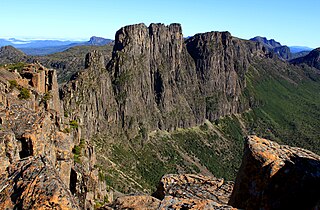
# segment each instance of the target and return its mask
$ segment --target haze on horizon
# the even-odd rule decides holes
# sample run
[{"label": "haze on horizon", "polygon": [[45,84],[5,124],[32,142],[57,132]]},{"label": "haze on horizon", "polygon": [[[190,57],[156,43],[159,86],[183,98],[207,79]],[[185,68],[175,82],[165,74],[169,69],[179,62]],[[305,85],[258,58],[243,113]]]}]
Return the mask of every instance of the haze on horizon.
[{"label": "haze on horizon", "polygon": [[306,46],[314,48],[320,47],[320,29],[318,25],[319,18],[317,14],[320,7],[320,1],[316,0],[284,0],[280,1],[270,0],[268,2],[248,0],[241,1],[235,0],[224,1],[220,0],[200,0],[196,2],[189,0],[179,0],[171,1],[167,0],[157,1],[138,0],[134,1],[127,0],[115,1],[93,0],[89,1],[81,0],[73,1],[57,0],[53,1],[31,0],[2,0],[0,18],[2,29],[0,33],[0,38],[48,39],[79,40],[87,40],[92,36],[98,36],[113,39],[116,31],[126,25],[141,23],[148,25],[152,23],[181,23],[184,36],[191,36],[197,33],[212,31],[228,31],[234,36],[247,39],[257,36],[261,36],[281,42],[281,44],[291,46]]}]

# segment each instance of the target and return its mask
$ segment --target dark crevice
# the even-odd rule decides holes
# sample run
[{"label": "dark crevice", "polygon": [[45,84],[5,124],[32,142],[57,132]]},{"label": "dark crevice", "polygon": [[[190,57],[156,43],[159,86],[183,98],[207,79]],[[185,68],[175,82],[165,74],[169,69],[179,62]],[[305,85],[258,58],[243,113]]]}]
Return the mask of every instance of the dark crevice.
[{"label": "dark crevice", "polygon": [[71,169],[70,178],[70,183],[69,187],[72,194],[74,195],[76,192],[77,175],[76,171],[73,169]]},{"label": "dark crevice", "polygon": [[164,88],[163,85],[163,81],[160,73],[159,70],[157,70],[154,75],[154,83],[155,99],[158,106],[160,105],[163,93]]},{"label": "dark crevice", "polygon": [[24,158],[28,157],[33,155],[33,147],[32,142],[31,140],[27,138],[21,137],[22,138],[18,139],[21,143],[22,148],[20,152],[19,151],[19,155],[21,159]]}]

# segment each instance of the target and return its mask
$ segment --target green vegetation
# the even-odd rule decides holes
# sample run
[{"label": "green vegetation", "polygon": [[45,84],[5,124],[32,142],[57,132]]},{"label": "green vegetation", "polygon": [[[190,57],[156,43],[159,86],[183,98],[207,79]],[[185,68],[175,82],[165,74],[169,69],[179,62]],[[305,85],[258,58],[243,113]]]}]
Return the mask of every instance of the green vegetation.
[{"label": "green vegetation", "polygon": [[[237,120],[236,116],[228,118],[221,119],[219,125],[215,125],[209,122],[204,123],[202,126],[186,129],[179,129],[170,133],[160,131],[150,134],[148,140],[144,140],[142,134],[141,127],[137,136],[128,143],[124,140],[120,140],[116,143],[111,143],[111,149],[106,157],[117,165],[112,167],[105,160],[105,158],[98,157],[99,161],[102,165],[105,180],[109,186],[122,192],[127,193],[137,190],[147,189],[151,192],[154,191],[160,179],[164,174],[173,173],[197,173],[208,170],[217,177],[223,177],[229,180],[234,180],[236,173],[241,161],[243,137],[239,123],[234,123],[233,120]],[[105,149],[105,140],[100,141],[96,140],[97,150]],[[221,132],[220,129],[226,128],[227,132],[224,136],[220,136]],[[238,139],[235,141],[232,139],[235,135]],[[141,186],[137,185],[135,182],[139,183]]]},{"label": "green vegetation", "polygon": [[10,85],[10,89],[18,88],[18,84],[16,80],[9,80]]},{"label": "green vegetation", "polygon": [[66,111],[64,111],[64,117],[69,117],[69,113]]},{"label": "green vegetation", "polygon": [[27,88],[23,87],[20,89],[20,94],[18,95],[19,99],[24,99],[25,100],[30,98],[30,92]]},{"label": "green vegetation", "polygon": [[18,70],[16,71],[21,72],[25,66],[25,63],[21,62],[17,63],[11,64],[6,65],[6,68],[13,71],[14,70]]},{"label": "green vegetation", "polygon": [[42,100],[44,102],[46,102],[52,98],[51,94],[49,93],[51,92],[46,92],[43,97]]},{"label": "green vegetation", "polygon": [[79,126],[77,121],[75,120],[71,120],[69,123],[71,129],[77,129]]},{"label": "green vegetation", "polygon": [[[269,74],[253,75],[248,76],[247,79],[253,86],[248,88],[249,94],[255,97],[259,105],[255,107],[250,111],[243,114],[244,119],[249,133],[254,133],[262,137],[277,141],[280,143],[305,148],[314,152],[320,154],[319,124],[320,124],[320,77],[309,73],[307,68],[305,73],[298,69],[291,69],[285,66],[280,66],[281,70],[287,73],[287,77]],[[260,72],[268,68],[268,63],[260,63],[254,67]],[[304,75],[306,73],[313,78],[308,80]]]},{"label": "green vegetation", "polygon": [[81,163],[80,157],[81,157],[82,150],[85,146],[85,141],[84,139],[80,139],[80,141],[79,145],[75,145],[73,149],[72,150],[72,151],[74,155],[74,161],[78,163]]},{"label": "green vegetation", "polygon": [[66,128],[62,131],[65,133],[70,133],[71,132],[70,128]]}]

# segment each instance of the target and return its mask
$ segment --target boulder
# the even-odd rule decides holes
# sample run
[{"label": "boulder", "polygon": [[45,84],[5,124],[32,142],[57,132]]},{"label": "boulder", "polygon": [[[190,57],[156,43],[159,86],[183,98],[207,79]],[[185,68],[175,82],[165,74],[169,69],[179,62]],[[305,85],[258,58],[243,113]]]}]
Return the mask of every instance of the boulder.
[{"label": "boulder", "polygon": [[281,145],[274,142],[254,136],[248,136],[245,143],[244,155],[241,166],[236,179],[234,189],[230,199],[229,204],[235,207],[249,210],[252,209],[315,209],[319,208],[320,192],[320,157],[312,152],[300,148]]}]

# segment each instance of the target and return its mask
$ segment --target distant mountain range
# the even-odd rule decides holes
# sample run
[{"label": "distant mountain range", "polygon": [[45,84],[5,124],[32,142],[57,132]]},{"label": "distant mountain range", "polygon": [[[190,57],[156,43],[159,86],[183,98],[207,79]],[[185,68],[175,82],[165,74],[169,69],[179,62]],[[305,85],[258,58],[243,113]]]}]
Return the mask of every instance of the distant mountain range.
[{"label": "distant mountain range", "polygon": [[293,53],[297,53],[305,51],[309,51],[309,52],[313,50],[314,49],[309,47],[303,46],[291,46],[289,47],[292,54]]},{"label": "distant mountain range", "polygon": [[58,52],[61,52],[75,46],[100,46],[105,45],[113,41],[111,39],[107,39],[100,37],[92,36],[89,41],[73,41],[51,40],[22,40],[13,38],[7,39],[0,39],[0,47],[10,45],[18,49],[19,49],[28,55],[46,55]]},{"label": "distant mountain range", "polygon": [[309,52],[313,50],[312,48],[301,46],[293,46],[289,47],[285,45],[281,45],[281,43],[276,41],[273,39],[268,40],[266,37],[263,37],[257,36],[249,40],[259,42],[262,44],[263,44],[267,51],[274,53],[279,57],[282,59],[286,60],[290,60],[307,55]]}]

